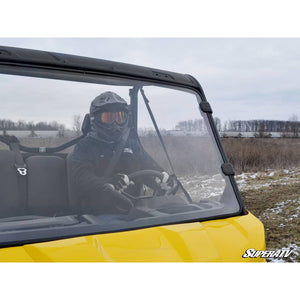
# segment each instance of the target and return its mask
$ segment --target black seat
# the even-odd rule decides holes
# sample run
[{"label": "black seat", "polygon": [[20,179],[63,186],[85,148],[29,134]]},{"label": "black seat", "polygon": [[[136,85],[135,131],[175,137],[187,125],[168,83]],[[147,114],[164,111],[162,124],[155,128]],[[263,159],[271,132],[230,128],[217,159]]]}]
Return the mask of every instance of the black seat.
[{"label": "black seat", "polygon": [[66,164],[63,158],[56,156],[31,156],[25,160],[28,170],[28,200],[27,205],[28,213],[33,214],[50,215],[50,216],[63,214],[68,209],[68,190],[67,181]]},{"label": "black seat", "polygon": [[81,130],[83,134],[83,135],[87,135],[88,133],[91,129],[91,124],[90,115],[88,114],[86,114],[82,123]]},{"label": "black seat", "polygon": [[66,166],[65,159],[57,156],[48,156],[41,155],[28,157],[25,161],[27,168],[27,175],[23,176],[19,174],[15,166],[15,160],[16,156],[15,152],[8,150],[0,150],[0,217],[9,217],[32,214],[34,215],[51,216],[64,214],[68,209],[68,192]]},{"label": "black seat", "polygon": [[21,178],[16,169],[15,164],[15,154],[13,151],[5,150],[0,150],[0,217],[9,217],[16,216],[24,214],[26,205],[25,201],[25,197],[22,196],[19,187]]},{"label": "black seat", "polygon": [[[11,150],[0,150],[0,218],[10,217],[30,214],[50,216],[65,214],[70,213],[68,189],[67,167],[65,158],[58,154],[49,155],[31,154],[24,159],[27,169],[27,175],[23,176],[19,174],[16,168],[16,153]],[[89,114],[85,114],[81,129],[84,137],[90,131],[91,127]]]}]

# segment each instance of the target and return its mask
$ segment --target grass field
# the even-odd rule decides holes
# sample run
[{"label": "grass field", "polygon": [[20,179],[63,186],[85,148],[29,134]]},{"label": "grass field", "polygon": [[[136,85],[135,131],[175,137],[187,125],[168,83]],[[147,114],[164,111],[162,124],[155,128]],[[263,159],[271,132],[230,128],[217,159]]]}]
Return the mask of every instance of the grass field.
[{"label": "grass field", "polygon": [[300,166],[300,138],[296,139],[288,138],[242,138],[238,139],[234,138],[223,138],[222,141],[223,145],[229,160],[234,166],[237,173],[246,172],[254,172],[263,171],[266,169],[286,169]]},{"label": "grass field", "polygon": [[[265,227],[266,242],[267,250],[274,250],[286,248],[293,249],[293,255],[285,260],[289,262],[300,262],[300,153],[300,139],[223,139],[222,141],[229,160],[233,164],[237,174],[236,178],[242,197],[247,209],[250,211],[262,221]],[[274,259],[273,262],[281,262],[282,260]]]},{"label": "grass field", "polygon": [[[276,250],[284,248],[288,248],[293,250],[293,255],[284,260],[289,262],[300,262],[300,172],[300,167],[296,168],[275,170],[268,170],[261,172],[243,173],[237,176],[236,179],[242,195],[246,208],[262,221],[265,227],[266,242],[267,250]],[[282,262],[283,260],[273,259],[274,262]]]}]

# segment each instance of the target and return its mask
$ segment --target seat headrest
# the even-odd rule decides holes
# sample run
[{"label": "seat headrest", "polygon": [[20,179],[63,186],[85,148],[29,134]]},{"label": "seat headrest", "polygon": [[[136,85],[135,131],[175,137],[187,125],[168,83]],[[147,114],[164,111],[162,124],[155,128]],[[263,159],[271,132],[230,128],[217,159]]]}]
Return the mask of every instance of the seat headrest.
[{"label": "seat headrest", "polygon": [[81,130],[84,135],[86,135],[91,129],[90,115],[88,114],[86,114],[82,123],[82,125]]}]

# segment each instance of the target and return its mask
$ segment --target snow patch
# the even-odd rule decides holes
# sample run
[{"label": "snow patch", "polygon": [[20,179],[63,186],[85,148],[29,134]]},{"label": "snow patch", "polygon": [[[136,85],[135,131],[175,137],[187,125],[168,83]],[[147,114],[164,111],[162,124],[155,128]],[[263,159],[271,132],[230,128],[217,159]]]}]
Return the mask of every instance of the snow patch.
[{"label": "snow patch", "polygon": [[206,199],[210,199],[219,200],[223,193],[226,185],[225,180],[221,174],[216,174],[211,176],[205,175],[187,176],[179,178],[183,185],[189,193],[193,200],[197,202]]},{"label": "snow patch", "polygon": [[246,179],[249,177],[244,173],[241,174],[236,176],[237,177],[242,179]]},{"label": "snow patch", "polygon": [[240,179],[242,180],[238,180],[237,183],[241,184],[239,183],[245,183],[246,182],[245,179]]},{"label": "snow patch", "polygon": [[[291,259],[292,262],[296,262],[297,255],[298,257],[300,253],[300,246],[294,243],[290,243],[287,247],[284,247],[280,249],[280,250],[291,250],[293,251],[291,255],[290,254],[289,259]],[[267,261],[275,263],[279,263],[286,262],[286,260],[282,259],[272,258],[268,258]],[[279,250],[279,249],[271,249],[274,250]]]},{"label": "snow patch", "polygon": [[[238,175],[237,177],[236,175],[237,183],[239,186],[240,190],[245,191],[245,190],[254,189],[259,189],[264,187],[268,187],[274,185],[287,185],[294,184],[300,182],[298,177],[291,177],[292,172],[294,171],[289,171],[289,175],[280,178],[275,180],[270,178],[271,177],[277,172],[272,171],[269,175],[267,173],[263,174],[257,174],[259,173],[251,174],[253,175],[248,174],[249,177],[242,176],[244,177],[244,179],[240,179]],[[255,179],[258,175],[262,175],[266,176],[267,183],[261,183],[260,185],[259,181],[251,182],[253,181],[249,180],[251,178]],[[259,176],[259,179],[264,179]]]},{"label": "snow patch", "polygon": [[[271,215],[274,214],[279,215],[283,210],[287,204],[300,202],[300,199],[295,200],[289,199],[286,200],[278,203],[277,203],[275,207],[264,210],[266,211],[263,213],[263,217],[265,218],[269,218],[276,219]],[[289,216],[285,221],[291,221],[298,217],[298,213],[296,213],[294,214]],[[297,212],[299,209],[300,211],[300,207],[296,207]],[[282,224],[283,226],[281,226],[280,223],[279,227],[281,227],[283,227],[286,225]]]}]

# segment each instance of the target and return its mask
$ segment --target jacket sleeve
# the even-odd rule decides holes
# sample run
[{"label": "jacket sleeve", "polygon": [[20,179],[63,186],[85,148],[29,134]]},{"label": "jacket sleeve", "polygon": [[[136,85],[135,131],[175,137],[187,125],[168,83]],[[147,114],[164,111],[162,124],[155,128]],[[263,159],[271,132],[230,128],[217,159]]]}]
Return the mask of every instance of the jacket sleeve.
[{"label": "jacket sleeve", "polygon": [[69,157],[68,161],[69,167],[69,173],[71,185],[71,189],[73,190],[72,197],[77,198],[72,200],[72,202],[81,207],[83,206],[90,209],[100,209],[103,211],[108,211],[112,209],[112,203],[108,193],[103,191],[103,185],[111,181],[111,178],[104,177],[100,177],[96,175],[96,169],[92,154],[88,147],[87,148],[80,144],[77,144],[73,152]]},{"label": "jacket sleeve", "polygon": [[100,193],[103,189],[103,185],[108,182],[109,182],[109,178],[101,177],[97,176],[95,170],[95,166],[90,162],[76,159],[73,155],[71,155],[70,160],[70,164],[71,168],[70,173],[71,173],[72,181],[78,188],[86,193],[90,194],[90,191],[96,191]]}]

